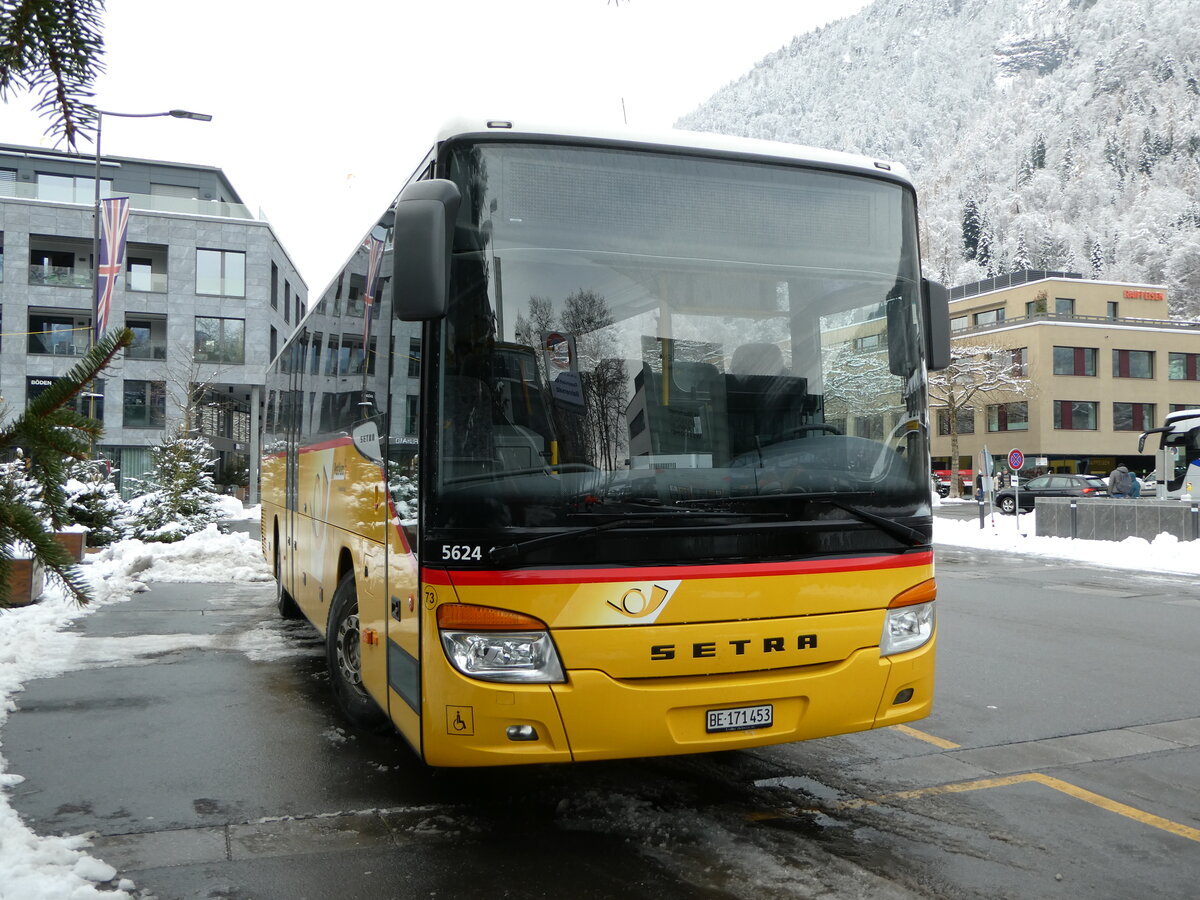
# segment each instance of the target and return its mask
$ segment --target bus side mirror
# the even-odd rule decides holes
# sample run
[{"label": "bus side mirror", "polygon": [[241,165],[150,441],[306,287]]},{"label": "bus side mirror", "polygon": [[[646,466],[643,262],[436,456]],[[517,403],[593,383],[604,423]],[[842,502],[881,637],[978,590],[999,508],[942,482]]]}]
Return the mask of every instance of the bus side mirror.
[{"label": "bus side mirror", "polygon": [[456,184],[446,180],[435,179],[415,182],[405,188],[396,203],[393,237],[393,302],[397,317],[406,321],[435,320],[445,316],[448,304],[452,236],[461,196]]},{"label": "bus side mirror", "polygon": [[949,292],[942,284],[923,278],[921,291],[927,369],[932,372],[947,368],[951,362],[950,322],[949,311]]}]

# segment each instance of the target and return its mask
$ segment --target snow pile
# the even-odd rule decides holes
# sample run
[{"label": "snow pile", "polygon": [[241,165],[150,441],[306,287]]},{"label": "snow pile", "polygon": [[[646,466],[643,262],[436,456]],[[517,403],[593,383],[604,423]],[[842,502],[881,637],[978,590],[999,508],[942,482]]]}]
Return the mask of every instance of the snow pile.
[{"label": "snow pile", "polygon": [[934,525],[934,545],[947,545],[1050,558],[1070,559],[1099,567],[1200,575],[1200,553],[1196,553],[1189,542],[1182,542],[1172,535],[1160,534],[1152,541],[1132,536],[1120,542],[1093,541],[1035,535],[1035,512],[1019,515],[1019,524],[1010,516],[995,514],[987,516],[981,530],[978,519],[961,520],[935,516]]}]

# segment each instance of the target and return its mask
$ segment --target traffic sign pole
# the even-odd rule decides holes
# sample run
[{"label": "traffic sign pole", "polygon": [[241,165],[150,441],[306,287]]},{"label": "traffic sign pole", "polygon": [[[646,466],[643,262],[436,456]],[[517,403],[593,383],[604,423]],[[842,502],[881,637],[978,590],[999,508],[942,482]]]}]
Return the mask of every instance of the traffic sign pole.
[{"label": "traffic sign pole", "polygon": [[1020,515],[1019,494],[1019,487],[1020,479],[1018,474],[1023,467],[1025,459],[1023,452],[1020,449],[1014,448],[1008,453],[1008,463],[1010,468],[1014,474],[1013,478],[1014,496],[1014,518],[1017,524],[1018,533],[1020,530],[1019,519]]}]

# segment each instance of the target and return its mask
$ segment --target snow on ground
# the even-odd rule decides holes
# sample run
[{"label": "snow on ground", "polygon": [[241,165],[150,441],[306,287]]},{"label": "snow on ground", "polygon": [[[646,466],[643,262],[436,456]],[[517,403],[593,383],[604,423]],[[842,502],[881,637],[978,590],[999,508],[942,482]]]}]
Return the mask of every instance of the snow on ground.
[{"label": "snow on ground", "polygon": [[[0,612],[0,729],[16,705],[14,698],[31,679],[53,676],[79,665],[80,634],[66,629],[72,622],[107,605],[128,601],[134,593],[146,590],[146,582],[242,583],[271,581],[271,573],[261,555],[260,545],[243,534],[222,534],[214,525],[175,544],[148,544],[135,540],[124,541],[90,555],[82,571],[92,585],[94,601],[86,607],[77,607],[49,578],[41,602],[30,606]],[[7,791],[25,780],[18,774],[7,772],[6,760],[0,754],[0,900],[128,900],[136,896],[134,884],[125,878],[112,885],[115,869],[87,853],[88,836],[39,836],[26,827],[9,803]],[[245,508],[235,498],[221,498],[222,513],[231,520],[258,519],[259,507]]]},{"label": "snow on ground", "polygon": [[[32,678],[50,677],[81,665],[114,662],[123,654],[80,654],[78,633],[66,630],[71,622],[108,604],[128,601],[133,594],[147,589],[146,582],[242,583],[272,580],[258,544],[243,534],[223,534],[214,526],[175,544],[151,544],[126,540],[89,556],[89,564],[82,569],[93,584],[95,599],[88,607],[77,607],[57,588],[49,585],[40,604],[0,613],[0,728],[16,704],[14,698]],[[87,854],[88,836],[41,836],[28,829],[8,802],[7,791],[24,781],[21,775],[7,772],[4,758],[0,754],[0,900],[130,900],[137,895],[135,885],[126,879],[113,886],[114,868]],[[977,519],[935,518],[934,544],[1080,561],[1097,566],[1200,575],[1200,554],[1171,536],[1161,535],[1153,542],[1131,537],[1121,542],[1098,542],[1034,536],[1034,514],[1020,515],[1020,521],[999,514],[988,516],[982,530]],[[222,513],[230,520],[258,519],[259,507],[245,508],[235,498],[222,498]],[[252,645],[264,645],[264,636],[256,633]]]}]

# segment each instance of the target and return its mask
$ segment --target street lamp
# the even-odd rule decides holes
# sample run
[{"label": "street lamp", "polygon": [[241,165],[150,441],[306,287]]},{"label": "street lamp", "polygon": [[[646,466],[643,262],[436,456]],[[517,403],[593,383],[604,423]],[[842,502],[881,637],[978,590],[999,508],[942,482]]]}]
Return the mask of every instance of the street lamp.
[{"label": "street lamp", "polygon": [[[212,115],[176,109],[163,112],[145,113],[127,113],[101,110],[97,109],[95,146],[94,191],[94,226],[92,264],[93,264],[92,297],[94,315],[98,292],[99,279],[100,219],[101,149],[102,127],[104,116],[132,118],[170,117],[203,121],[211,121]],[[92,343],[95,342],[98,322],[94,321],[92,331]]]},{"label": "street lamp", "polygon": [[[92,262],[93,275],[92,284],[93,325],[91,331],[90,345],[94,345],[97,339],[98,315],[97,305],[99,286],[101,195],[100,197],[101,171],[101,146],[103,116],[130,118],[170,117],[203,121],[211,121],[212,115],[176,109],[163,112],[145,113],[128,113],[102,110],[97,109],[95,144],[94,190],[94,224]],[[89,396],[89,417],[94,418],[95,395]]]}]

